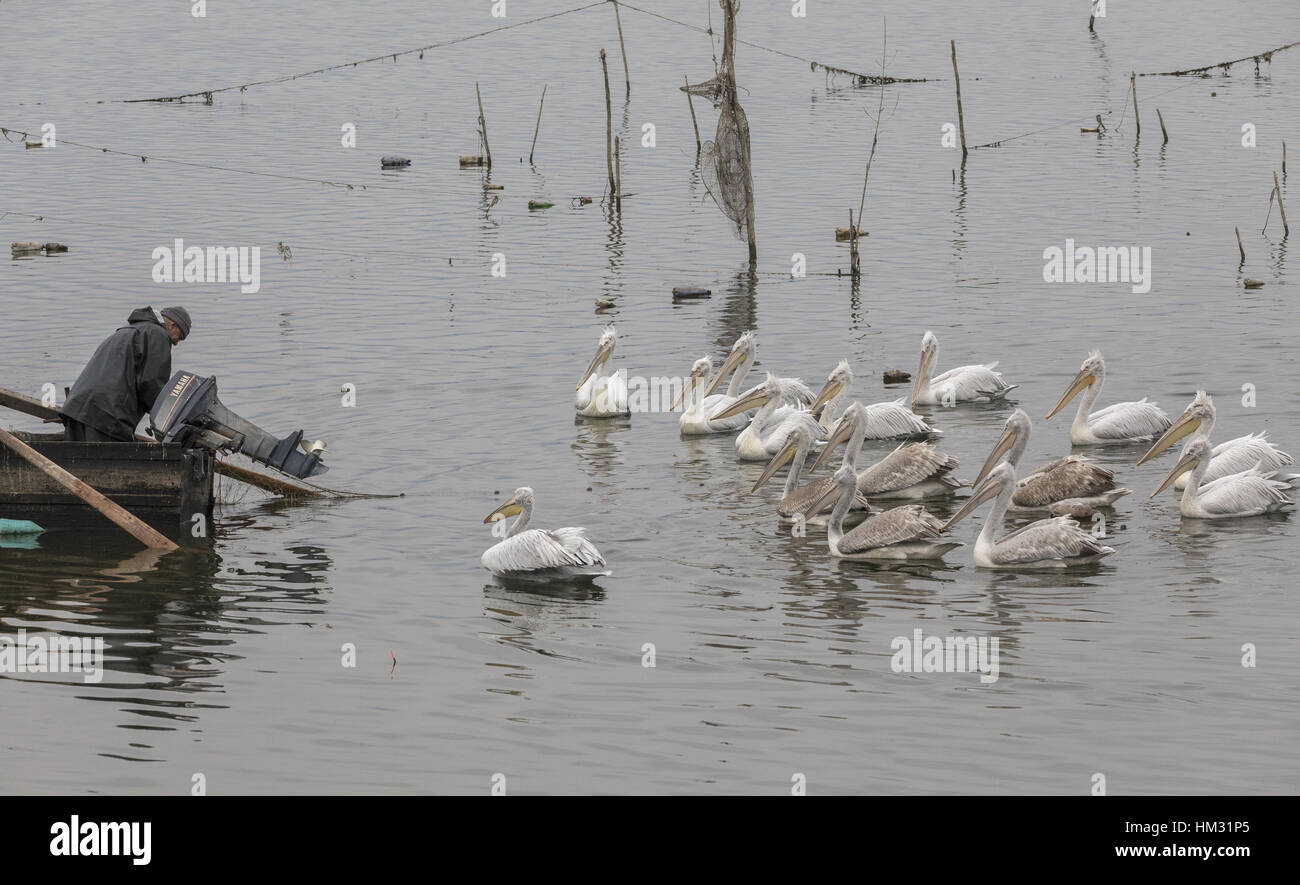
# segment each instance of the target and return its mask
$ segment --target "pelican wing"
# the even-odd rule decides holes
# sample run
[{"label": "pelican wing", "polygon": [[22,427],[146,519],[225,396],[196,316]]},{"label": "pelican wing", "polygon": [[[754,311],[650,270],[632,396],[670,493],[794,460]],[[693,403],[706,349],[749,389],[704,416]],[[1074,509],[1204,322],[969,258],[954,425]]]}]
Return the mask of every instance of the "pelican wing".
[{"label": "pelican wing", "polygon": [[[806,517],[813,516],[812,508],[816,501],[823,497],[835,483],[833,477],[827,476],[814,480],[799,487],[782,499],[778,506],[778,512],[782,517],[793,518],[797,513]],[[869,510],[867,499],[860,493],[856,493],[850,510]],[[828,513],[835,507],[833,502],[820,512]]]},{"label": "pelican wing", "polygon": [[1091,498],[1116,489],[1113,472],[1082,456],[1068,455],[1054,460],[1021,478],[1011,502],[1018,507],[1037,508],[1046,507],[1056,502],[1072,498]]},{"label": "pelican wing", "polygon": [[1262,470],[1254,468],[1221,478],[1199,487],[1196,500],[1206,513],[1215,516],[1248,516],[1277,510],[1291,502],[1286,493],[1292,486],[1287,482],[1272,479]]},{"label": "pelican wing", "polygon": [[482,557],[482,564],[495,573],[523,573],[570,567],[587,567],[604,566],[606,562],[597,549],[586,537],[584,527],[565,527],[553,530],[531,529],[503,540],[486,551]]},{"label": "pelican wing", "polygon": [[940,433],[908,407],[906,398],[871,404],[864,407],[866,418],[866,428],[865,439],[885,439],[923,434]]},{"label": "pelican wing", "polygon": [[843,536],[839,542],[839,550],[845,554],[861,553],[895,544],[938,540],[942,537],[940,531],[943,523],[925,510],[924,506],[913,504],[896,507],[868,518]]},{"label": "pelican wing", "polygon": [[927,480],[939,480],[956,488],[962,485],[949,475],[958,465],[957,459],[940,451],[929,443],[913,442],[901,445],[888,455],[861,473],[858,478],[858,491],[868,496],[890,492],[916,485]]},{"label": "pelican wing", "polygon": [[1009,534],[995,542],[995,554],[997,561],[1003,564],[1025,564],[1037,562],[1103,555],[1114,552],[1113,548],[1105,546],[1096,537],[1082,529],[1077,521],[1067,515],[1039,520]]},{"label": "pelican wing", "polygon": [[1153,402],[1144,397],[1141,401],[1117,403],[1091,413],[1088,418],[1088,424],[1094,435],[1101,439],[1146,439],[1158,436],[1171,426],[1171,418]]},{"label": "pelican wing", "polygon": [[1265,432],[1250,434],[1217,444],[1212,451],[1211,462],[1206,472],[1204,483],[1247,470],[1258,464],[1265,472],[1272,472],[1293,463],[1292,457],[1267,440]]},{"label": "pelican wing", "polygon": [[997,362],[985,365],[967,365],[948,370],[932,379],[930,388],[942,397],[942,391],[951,386],[958,401],[975,399],[981,397],[992,399],[1002,398],[1011,390],[1019,386],[1008,384],[1001,373],[994,371]]}]

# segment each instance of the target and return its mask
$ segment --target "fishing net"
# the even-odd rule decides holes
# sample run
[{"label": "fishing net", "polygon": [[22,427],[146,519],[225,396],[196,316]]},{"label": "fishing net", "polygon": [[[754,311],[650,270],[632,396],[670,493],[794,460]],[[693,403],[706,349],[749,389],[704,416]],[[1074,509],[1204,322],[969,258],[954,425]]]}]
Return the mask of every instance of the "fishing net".
[{"label": "fishing net", "polygon": [[701,176],[706,189],[722,211],[736,226],[737,237],[744,236],[751,201],[750,154],[750,132],[746,116],[738,101],[734,72],[735,15],[739,8],[739,0],[720,0],[726,17],[722,67],[718,75],[708,84],[715,84],[719,96],[720,112],[714,140],[702,147]]}]

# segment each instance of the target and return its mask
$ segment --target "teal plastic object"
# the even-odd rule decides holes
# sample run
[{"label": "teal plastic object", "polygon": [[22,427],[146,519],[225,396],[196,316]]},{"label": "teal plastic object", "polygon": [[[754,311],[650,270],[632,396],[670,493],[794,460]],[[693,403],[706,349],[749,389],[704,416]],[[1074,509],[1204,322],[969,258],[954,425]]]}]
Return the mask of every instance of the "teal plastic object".
[{"label": "teal plastic object", "polygon": [[0,519],[0,535],[24,535],[39,534],[45,531],[42,527],[32,521],[24,520]]}]

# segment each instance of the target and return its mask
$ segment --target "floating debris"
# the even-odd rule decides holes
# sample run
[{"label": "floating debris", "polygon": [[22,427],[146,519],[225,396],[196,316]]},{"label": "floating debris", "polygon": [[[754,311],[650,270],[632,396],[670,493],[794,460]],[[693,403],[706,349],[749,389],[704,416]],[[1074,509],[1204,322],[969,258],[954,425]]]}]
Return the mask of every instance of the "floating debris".
[{"label": "floating debris", "polygon": [[570,203],[571,207],[574,207],[583,205],[587,205],[593,202],[593,198],[584,196],[576,196],[571,198]]},{"label": "floating debris", "polygon": [[529,210],[534,210],[547,209],[553,207],[554,204],[550,202],[539,200],[530,200],[528,203]]},{"label": "floating debris", "polygon": [[[836,241],[850,241],[853,237],[853,229],[849,227],[836,227],[835,236]],[[866,231],[859,229],[857,235],[859,238],[869,236]]]},{"label": "floating debris", "polygon": [[27,520],[5,519],[0,519],[0,535],[21,535],[38,534],[42,533],[46,530],[34,522]]},{"label": "floating debris", "polygon": [[383,156],[380,161],[383,168],[398,167],[403,167],[411,165],[411,160],[403,157],[395,156]]},{"label": "floating debris", "polygon": [[674,299],[686,299],[711,298],[711,290],[699,287],[676,287],[672,289],[672,295]]},{"label": "floating debris", "polygon": [[13,257],[28,255],[34,255],[43,252],[47,255],[69,252],[69,246],[55,242],[43,243],[32,241],[10,243]]},{"label": "floating debris", "polygon": [[483,156],[465,155],[459,155],[459,165],[463,167],[470,166],[481,166],[486,165]]},{"label": "floating debris", "polygon": [[910,382],[912,376],[906,371],[894,369],[884,370],[883,377],[884,383],[889,384]]},{"label": "floating debris", "polygon": [[489,184],[491,183],[483,185],[485,190],[504,190],[504,185],[500,184]]},{"label": "floating debris", "polygon": [[39,149],[44,147],[43,143],[38,141],[36,142],[27,141],[25,144],[25,149]]},{"label": "floating debris", "polygon": [[607,299],[596,299],[595,304],[598,310],[613,308],[616,304],[612,301]]},{"label": "floating debris", "polygon": [[1266,284],[1260,280],[1252,278],[1244,278],[1243,283],[1244,287],[1248,289],[1255,289],[1263,287]]}]

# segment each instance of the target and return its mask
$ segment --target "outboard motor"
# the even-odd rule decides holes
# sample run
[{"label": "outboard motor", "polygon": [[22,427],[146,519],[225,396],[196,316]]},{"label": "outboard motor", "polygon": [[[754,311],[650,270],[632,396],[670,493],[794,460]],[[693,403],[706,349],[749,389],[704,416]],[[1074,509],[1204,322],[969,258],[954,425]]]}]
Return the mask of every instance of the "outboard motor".
[{"label": "outboard motor", "polygon": [[177,371],[154,404],[150,414],[151,432],[161,441],[243,453],[254,460],[300,479],[325,472],[328,468],[319,461],[326,444],[320,441],[302,446],[303,431],[299,430],[280,440],[228,409],[218,400],[216,378],[199,376],[191,372]]}]

